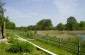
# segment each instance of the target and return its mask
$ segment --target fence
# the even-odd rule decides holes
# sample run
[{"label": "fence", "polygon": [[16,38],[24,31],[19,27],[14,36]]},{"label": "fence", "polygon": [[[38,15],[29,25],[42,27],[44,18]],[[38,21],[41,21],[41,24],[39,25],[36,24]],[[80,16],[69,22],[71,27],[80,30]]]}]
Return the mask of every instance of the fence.
[{"label": "fence", "polygon": [[33,35],[33,39],[34,38],[41,41],[46,43],[47,44],[59,47],[59,48],[63,48],[64,49],[77,55],[85,55],[85,41],[80,42],[76,42],[71,40],[65,40],[58,38],[56,38],[48,36],[49,37],[45,36],[37,35]]},{"label": "fence", "polygon": [[[30,33],[29,36],[32,38],[36,39],[45,43],[51,45],[64,49],[77,55],[85,55],[85,41],[80,42],[76,42],[71,40],[64,40],[59,38],[51,37],[47,35],[48,36],[43,36]],[[27,35],[25,34],[27,37],[28,35],[27,33]]]}]

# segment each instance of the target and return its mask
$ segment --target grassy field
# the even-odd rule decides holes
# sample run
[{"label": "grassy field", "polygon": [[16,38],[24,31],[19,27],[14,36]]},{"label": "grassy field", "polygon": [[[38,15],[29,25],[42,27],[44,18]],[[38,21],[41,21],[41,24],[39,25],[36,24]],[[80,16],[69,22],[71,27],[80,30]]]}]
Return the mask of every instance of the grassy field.
[{"label": "grassy field", "polygon": [[[63,49],[58,48],[55,46],[44,43],[41,41],[33,39],[35,40],[29,40],[29,37],[25,36],[26,35],[20,34],[19,32],[15,34],[20,35],[18,36],[22,37],[36,44],[41,47],[53,52],[59,55],[75,55]],[[21,33],[22,33],[22,32],[21,31]]]},{"label": "grassy field", "polygon": [[31,40],[31,42],[32,42],[40,46],[41,46],[41,47],[46,49],[59,55],[75,55],[63,49],[58,48],[55,46],[49,45],[45,43],[42,42],[41,44],[41,41],[35,40]]},{"label": "grassy field", "polygon": [[7,52],[5,48],[6,48],[7,44],[4,44],[0,42],[0,55],[37,55],[35,54],[40,55],[48,55],[48,54],[42,51],[37,49],[37,50],[31,53],[23,53],[25,52],[19,53],[13,53]]},{"label": "grassy field", "polygon": [[[56,47],[57,46],[50,45],[41,41],[34,39],[34,40],[29,40],[29,37],[28,36],[26,36],[26,34],[27,32],[24,32],[24,31],[17,31],[17,30],[15,31],[15,30],[8,30],[9,33],[10,33],[10,37],[12,37],[12,35],[16,34],[16,35],[19,35],[21,37],[25,38],[26,39],[38,45],[39,46],[48,50],[51,51],[59,55],[76,55],[64,49],[61,49],[62,48]],[[75,34],[85,34],[85,31],[37,31],[38,34],[43,36],[47,36],[47,35],[52,37],[63,38],[63,39],[69,39],[69,38],[72,38],[73,39],[75,37]],[[42,54],[43,55],[47,54],[42,51],[40,51],[39,50],[34,52],[34,53],[31,53],[35,55],[36,54],[36,52],[40,53],[40,55]],[[31,32],[34,32],[34,31],[31,31]],[[69,34],[68,36],[67,34]],[[7,35],[9,37],[9,35]],[[30,37],[32,37],[31,35]],[[19,54],[21,54],[19,53]],[[29,32],[29,31],[28,31]],[[23,34],[24,34],[24,35]],[[43,53],[43,54],[42,53]],[[31,54],[30,55],[31,55]],[[38,54],[37,55],[38,55]]]},{"label": "grassy field", "polygon": [[[7,49],[10,44],[7,44],[3,42],[0,42],[0,55],[50,55],[36,48],[36,50],[33,50],[35,51],[28,53],[30,52],[22,52],[16,53],[8,52]],[[14,34],[18,32],[19,33],[21,31],[8,30],[7,29],[8,33],[7,31],[7,36],[5,37],[16,38],[16,36]]]}]

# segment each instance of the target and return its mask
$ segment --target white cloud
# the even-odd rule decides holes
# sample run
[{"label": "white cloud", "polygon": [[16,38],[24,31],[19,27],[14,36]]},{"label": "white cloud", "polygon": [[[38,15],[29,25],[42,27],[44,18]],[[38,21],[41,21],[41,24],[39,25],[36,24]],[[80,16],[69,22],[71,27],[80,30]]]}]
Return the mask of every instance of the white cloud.
[{"label": "white cloud", "polygon": [[60,14],[64,15],[68,15],[69,13],[69,15],[74,13],[77,5],[76,1],[78,0],[54,0],[54,2],[53,2],[58,9],[60,13]]},{"label": "white cloud", "polygon": [[59,18],[58,21],[66,23],[66,19],[70,16],[74,16],[76,13],[76,8],[78,4],[77,5],[77,0],[54,0],[53,3],[56,7],[57,8],[59,13],[58,13],[57,17]]}]

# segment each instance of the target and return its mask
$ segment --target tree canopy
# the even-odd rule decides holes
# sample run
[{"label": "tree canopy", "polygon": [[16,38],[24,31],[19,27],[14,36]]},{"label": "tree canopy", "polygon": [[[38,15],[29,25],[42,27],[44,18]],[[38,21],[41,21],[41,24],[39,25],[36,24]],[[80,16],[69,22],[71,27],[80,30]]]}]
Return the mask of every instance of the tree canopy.
[{"label": "tree canopy", "polygon": [[67,23],[66,26],[67,24],[67,29],[73,31],[71,30],[75,30],[77,25],[77,20],[73,17],[72,16],[67,19]]},{"label": "tree canopy", "polygon": [[53,22],[49,19],[44,19],[40,21],[36,24],[36,28],[40,30],[49,30],[49,28],[53,26],[52,23]]},{"label": "tree canopy", "polygon": [[76,30],[85,30],[85,21],[80,21],[80,23],[78,23],[76,28],[78,29]]},{"label": "tree canopy", "polygon": [[9,29],[15,29],[16,27],[15,23],[11,22],[8,17],[5,17],[4,14],[5,9],[4,8],[5,3],[1,0],[0,1],[0,29],[3,24],[4,21],[6,24],[6,28]]},{"label": "tree canopy", "polygon": [[65,30],[65,25],[61,23],[59,23],[56,27],[56,28],[58,31],[62,31]]},{"label": "tree canopy", "polygon": [[4,8],[5,3],[3,2],[1,1],[3,0],[0,0],[0,16],[3,16],[4,14],[5,9]]}]

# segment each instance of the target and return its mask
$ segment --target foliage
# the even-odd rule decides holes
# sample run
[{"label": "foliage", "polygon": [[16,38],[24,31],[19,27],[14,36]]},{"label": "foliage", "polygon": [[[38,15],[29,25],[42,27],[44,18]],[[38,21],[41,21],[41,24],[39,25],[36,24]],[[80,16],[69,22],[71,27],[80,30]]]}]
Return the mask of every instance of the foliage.
[{"label": "foliage", "polygon": [[4,5],[5,3],[1,0],[0,1],[0,29],[2,25],[4,20],[4,10],[5,12]]},{"label": "foliage", "polygon": [[35,47],[31,44],[27,42],[19,41],[18,40],[16,41],[14,40],[13,42],[13,38],[11,42],[13,44],[9,46],[7,50],[9,52],[17,53],[20,52],[29,52],[29,53],[34,51],[35,49]]},{"label": "foliage", "polygon": [[3,24],[4,21],[6,24],[6,28],[9,29],[15,29],[16,25],[15,27],[15,23],[11,22],[10,21],[7,16],[6,18],[4,15],[5,8],[4,10],[4,7],[5,3],[1,0],[0,1],[0,28]]},{"label": "foliage", "polygon": [[16,30],[24,31],[28,31],[27,27],[20,26],[22,27],[16,27]]},{"label": "foliage", "polygon": [[18,27],[15,29],[25,31],[31,30],[35,30],[33,31],[38,30],[57,30],[61,31],[66,30],[72,30],[70,31],[77,30],[85,30],[85,21],[80,21],[80,23],[77,23],[77,19],[76,21],[75,17],[71,17],[73,16],[69,17],[67,20],[67,23],[66,24],[60,23],[56,25],[58,26],[54,27],[52,24],[52,21],[49,19],[45,19],[41,20],[35,25],[30,25],[26,27]]},{"label": "foliage", "polygon": [[2,26],[3,22],[4,20],[5,22],[5,17],[4,16],[0,16],[0,28]]},{"label": "foliage", "polygon": [[4,14],[5,8],[4,10],[4,5],[5,3],[1,0],[0,1],[0,16],[3,16]]},{"label": "foliage", "polygon": [[49,29],[52,25],[52,21],[49,19],[44,19],[40,21],[36,24],[36,28],[39,30],[49,30]]},{"label": "foliage", "polygon": [[36,26],[35,25],[31,25],[26,28],[29,30],[35,30],[36,28]]},{"label": "foliage", "polygon": [[11,22],[7,22],[6,24],[6,28],[9,29],[15,29],[16,25],[15,27],[15,23]]},{"label": "foliage", "polygon": [[[9,29],[15,29],[16,26],[15,23],[8,21],[10,20],[4,17],[0,16],[0,27],[1,27],[4,20],[6,24],[6,28]],[[2,17],[3,21],[1,19]]]},{"label": "foliage", "polygon": [[65,30],[65,25],[64,25],[61,23],[59,23],[56,27],[57,30],[61,31]]},{"label": "foliage", "polygon": [[[27,52],[22,52],[16,53],[8,52],[7,50],[10,48],[11,44],[5,44],[4,42],[0,42],[0,55],[44,55],[48,55],[48,54],[42,51],[37,49],[35,50],[32,51],[34,52],[29,52],[31,53]],[[26,54],[24,54],[24,53],[25,53]]]},{"label": "foliage", "polygon": [[80,21],[80,23],[78,23],[76,29],[79,30],[85,30],[85,21]]},{"label": "foliage", "polygon": [[76,28],[77,22],[75,18],[74,17],[70,17],[67,19],[67,23],[66,26],[67,24],[67,29],[72,31],[73,30],[77,29]]},{"label": "foliage", "polygon": [[[33,39],[33,34],[35,34],[30,31],[26,33],[25,36],[30,38]],[[37,32],[36,31],[36,33],[37,33]]]}]

